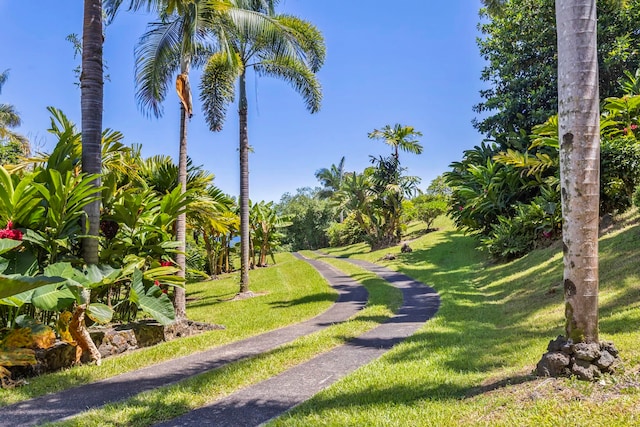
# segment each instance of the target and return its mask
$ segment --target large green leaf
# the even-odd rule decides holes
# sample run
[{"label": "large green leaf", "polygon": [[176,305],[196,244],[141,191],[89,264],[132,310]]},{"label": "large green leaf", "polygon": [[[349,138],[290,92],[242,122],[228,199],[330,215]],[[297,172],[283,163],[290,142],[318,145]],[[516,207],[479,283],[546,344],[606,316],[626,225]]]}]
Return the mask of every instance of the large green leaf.
[{"label": "large green leaf", "polygon": [[167,295],[161,292],[160,288],[153,286],[146,291],[142,279],[142,272],[136,269],[133,273],[130,296],[130,301],[138,306],[142,310],[150,315],[161,324],[166,325],[175,322],[175,312],[172,304]]},{"label": "large green leaf", "polygon": [[2,238],[0,240],[0,255],[9,251],[21,245],[22,241],[10,239]]},{"label": "large green leaf", "polygon": [[76,298],[69,288],[66,285],[59,289],[59,284],[51,284],[39,288],[35,290],[32,296],[32,302],[34,306],[43,310],[54,311],[61,310],[71,305],[76,299]]},{"label": "large green leaf", "polygon": [[0,299],[0,305],[4,305],[18,308],[31,301],[32,293],[33,295],[34,290],[29,290],[6,298]]},{"label": "large green leaf", "polygon": [[93,303],[88,306],[86,313],[89,318],[95,322],[100,323],[106,323],[110,322],[112,318],[114,313],[112,309],[105,304],[97,303]]},{"label": "large green leaf", "polygon": [[10,276],[0,276],[0,298],[4,298],[16,295],[29,290],[55,283],[63,282],[66,279],[59,277],[38,276],[34,277],[16,275],[12,275]]}]

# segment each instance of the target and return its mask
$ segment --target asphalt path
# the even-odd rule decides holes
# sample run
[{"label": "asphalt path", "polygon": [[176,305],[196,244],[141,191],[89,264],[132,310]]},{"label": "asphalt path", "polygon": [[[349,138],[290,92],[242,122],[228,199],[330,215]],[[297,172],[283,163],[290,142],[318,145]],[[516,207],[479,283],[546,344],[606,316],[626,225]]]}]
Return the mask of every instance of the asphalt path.
[{"label": "asphalt path", "polygon": [[355,265],[373,272],[401,290],[403,294],[403,304],[396,315],[387,322],[337,348],[314,358],[265,381],[243,389],[227,397],[190,412],[182,416],[157,425],[162,427],[175,426],[234,426],[243,427],[260,425],[280,415],[310,398],[315,394],[362,366],[381,356],[395,345],[415,332],[429,319],[434,316],[439,307],[439,297],[435,290],[403,274],[375,264],[364,261],[345,259]]}]

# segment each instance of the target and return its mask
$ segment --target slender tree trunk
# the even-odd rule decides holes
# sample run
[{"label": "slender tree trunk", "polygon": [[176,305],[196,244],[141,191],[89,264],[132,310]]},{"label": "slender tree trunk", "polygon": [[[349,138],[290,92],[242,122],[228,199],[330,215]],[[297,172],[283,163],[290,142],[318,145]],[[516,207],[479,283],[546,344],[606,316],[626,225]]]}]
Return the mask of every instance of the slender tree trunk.
[{"label": "slender tree trunk", "polygon": [[239,123],[240,127],[239,131],[240,169],[240,230],[241,258],[240,293],[244,293],[249,291],[249,277],[248,273],[250,260],[249,200],[249,148],[247,122],[248,110],[246,92],[246,75],[244,70],[239,78]]},{"label": "slender tree trunk", "polygon": [[[81,94],[82,138],[82,169],[84,173],[101,174],[101,145],[103,102],[103,39],[102,16],[102,0],[84,0],[82,51]],[[82,239],[82,251],[85,262],[89,264],[98,264],[98,243],[101,200],[96,200],[84,208],[88,221],[88,229],[85,233],[90,237]],[[94,182],[95,186],[101,186],[101,181],[98,177]]]},{"label": "slender tree trunk", "polygon": [[[179,162],[178,163],[178,179],[182,194],[186,192],[187,182],[187,123],[188,121],[187,112],[182,104],[181,107],[180,130]],[[186,269],[186,213],[184,212],[178,216],[176,223],[176,239],[179,243],[175,257],[176,263],[180,269],[177,275],[184,278]],[[176,320],[179,321],[186,318],[186,293],[184,288],[175,287],[174,296],[174,306],[176,314]]]},{"label": "slender tree trunk", "polygon": [[561,192],[562,196],[564,257],[564,276],[566,331],[567,337],[576,342],[598,342],[598,237],[599,215],[599,166],[600,140],[596,4],[596,0],[556,0],[556,10],[558,41],[558,82]]}]

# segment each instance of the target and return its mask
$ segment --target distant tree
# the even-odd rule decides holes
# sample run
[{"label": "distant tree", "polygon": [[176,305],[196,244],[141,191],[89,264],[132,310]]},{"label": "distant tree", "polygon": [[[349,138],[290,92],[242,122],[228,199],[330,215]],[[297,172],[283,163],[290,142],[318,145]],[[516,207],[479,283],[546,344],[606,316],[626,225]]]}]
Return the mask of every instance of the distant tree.
[{"label": "distant tree", "polygon": [[[21,155],[28,156],[30,152],[29,142],[27,138],[13,131],[13,129],[21,126],[21,119],[14,106],[9,104],[0,103],[0,164],[16,163]],[[2,92],[2,87],[8,79],[9,70],[0,73],[0,95]]]},{"label": "distant tree", "polygon": [[[345,161],[345,157],[343,156],[338,164],[339,165],[332,164],[330,168],[323,168],[315,172],[316,178],[320,181],[324,188],[318,193],[318,197],[326,199],[332,198],[341,187],[344,181],[345,172],[344,167]],[[339,222],[344,221],[344,211],[339,210]]]},{"label": "distant tree", "polygon": [[426,194],[434,196],[443,196],[448,197],[452,195],[452,190],[447,181],[444,174],[438,176],[432,180],[426,190]]},{"label": "distant tree", "polygon": [[405,126],[398,124],[396,124],[392,127],[388,125],[381,129],[375,129],[367,135],[371,139],[381,140],[391,147],[393,156],[399,163],[399,150],[415,154],[421,154],[423,150],[416,137],[421,137],[422,133],[416,130],[411,126]]},{"label": "distant tree", "polygon": [[295,194],[286,193],[281,198],[277,206],[278,211],[282,214],[289,215],[291,224],[282,230],[284,236],[282,240],[283,245],[287,245],[291,251],[304,250],[312,250],[327,247],[329,243],[326,231],[333,219],[335,211],[328,200],[318,196],[324,191],[318,188],[314,189],[306,187],[298,189]]},{"label": "distant tree", "polygon": [[435,219],[447,212],[449,205],[446,197],[441,195],[420,195],[412,199],[415,220],[416,219],[422,221],[426,224],[427,230],[431,230]]},{"label": "distant tree", "polygon": [[[404,169],[400,167],[399,150],[416,154],[422,154],[423,148],[416,138],[421,137],[422,133],[416,130],[411,126],[396,124],[392,127],[388,125],[381,129],[376,129],[368,134],[369,138],[383,141],[392,148],[391,158],[386,159],[382,157],[376,158],[371,158],[372,163],[376,165],[373,177],[375,187],[374,191],[378,194],[377,201],[383,205],[382,210],[386,210],[389,222],[385,227],[393,227],[397,243],[401,240],[402,228],[401,230],[402,204],[404,196],[410,194],[417,189],[415,179],[401,175]],[[384,245],[394,243],[390,239],[387,243],[377,242]],[[382,240],[388,240],[391,236],[387,236]]]},{"label": "distant tree", "polygon": [[345,169],[344,171],[345,157],[343,156],[338,164],[339,165],[332,164],[330,168],[323,168],[316,171],[315,175],[322,185],[324,189],[317,195],[322,198],[330,198],[335,192],[339,190],[344,179]]}]

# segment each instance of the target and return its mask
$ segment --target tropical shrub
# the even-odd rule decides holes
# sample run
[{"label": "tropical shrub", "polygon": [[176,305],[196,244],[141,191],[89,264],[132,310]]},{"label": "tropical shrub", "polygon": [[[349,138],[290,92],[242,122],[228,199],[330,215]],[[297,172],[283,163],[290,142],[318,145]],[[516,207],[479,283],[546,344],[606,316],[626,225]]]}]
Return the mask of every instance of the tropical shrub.
[{"label": "tropical shrub", "polygon": [[336,247],[348,245],[361,242],[365,240],[365,234],[360,226],[353,213],[351,213],[345,217],[344,221],[340,223],[334,222],[330,224],[326,231],[328,238],[329,246]]},{"label": "tropical shrub", "polygon": [[325,189],[300,188],[293,194],[287,193],[282,196],[277,206],[278,211],[282,214],[289,216],[291,225],[281,230],[283,234],[282,245],[292,251],[318,249],[330,245],[326,230],[334,219],[338,216],[330,201],[323,197],[326,193]]}]

